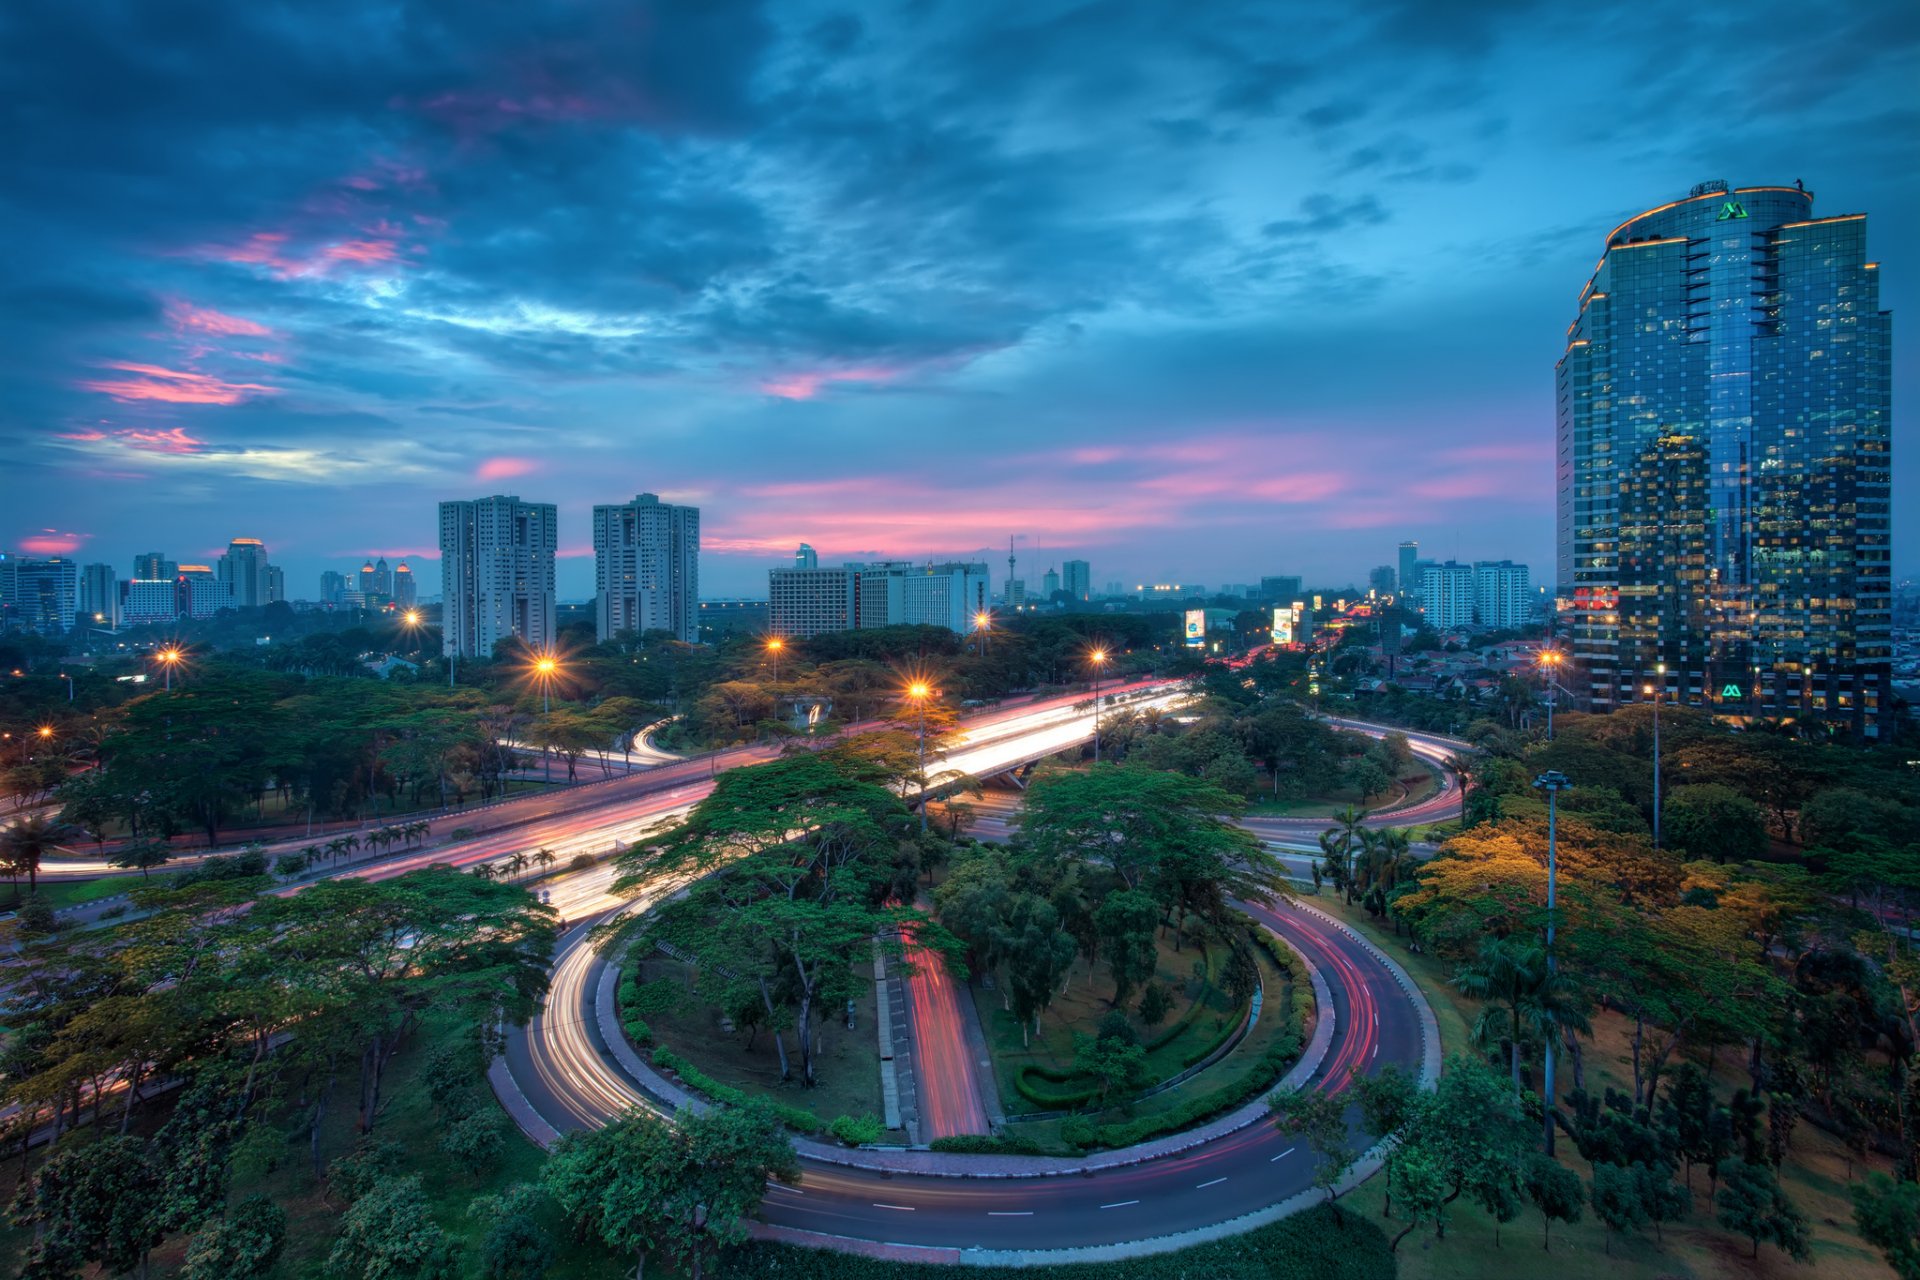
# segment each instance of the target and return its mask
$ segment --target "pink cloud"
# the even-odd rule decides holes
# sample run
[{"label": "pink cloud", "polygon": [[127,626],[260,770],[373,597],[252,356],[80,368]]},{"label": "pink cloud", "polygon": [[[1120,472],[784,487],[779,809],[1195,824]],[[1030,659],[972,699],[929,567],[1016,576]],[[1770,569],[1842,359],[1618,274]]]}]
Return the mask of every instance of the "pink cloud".
[{"label": "pink cloud", "polygon": [[70,555],[78,551],[90,535],[47,529],[20,539],[18,545],[22,551],[37,555],[60,556]]},{"label": "pink cloud", "polygon": [[168,299],[165,305],[166,319],[175,329],[219,336],[252,337],[268,337],[273,335],[273,330],[252,321],[222,313],[211,308],[200,307],[181,299]]},{"label": "pink cloud", "polygon": [[235,404],[255,394],[278,394],[278,388],[259,384],[228,382],[209,375],[132,362],[110,361],[102,366],[137,376],[126,378],[88,379],[76,383],[82,389],[96,391],[123,402],[148,401],[188,404]]},{"label": "pink cloud", "polygon": [[531,474],[539,469],[539,464],[531,459],[507,456],[485,459],[475,470],[475,478],[481,480],[501,480]]},{"label": "pink cloud", "polygon": [[811,400],[826,386],[837,383],[884,384],[892,382],[907,373],[906,369],[878,366],[866,366],[796,372],[764,380],[759,385],[761,391],[778,398],[793,400]]},{"label": "pink cloud", "polygon": [[328,262],[352,262],[364,264],[393,262],[396,258],[397,244],[391,239],[360,239],[336,243],[321,249],[319,257]]},{"label": "pink cloud", "polygon": [[184,428],[177,427],[164,429],[135,427],[110,430],[86,428],[60,434],[59,438],[90,444],[111,442],[141,452],[175,454],[198,453],[204,446],[205,442],[189,435]]},{"label": "pink cloud", "polygon": [[259,267],[282,280],[324,274],[338,264],[372,266],[398,263],[399,243],[393,238],[370,234],[355,238],[327,241],[309,249],[298,249],[292,246],[290,236],[283,232],[256,232],[237,244],[202,245],[190,251],[194,256],[238,265]]}]

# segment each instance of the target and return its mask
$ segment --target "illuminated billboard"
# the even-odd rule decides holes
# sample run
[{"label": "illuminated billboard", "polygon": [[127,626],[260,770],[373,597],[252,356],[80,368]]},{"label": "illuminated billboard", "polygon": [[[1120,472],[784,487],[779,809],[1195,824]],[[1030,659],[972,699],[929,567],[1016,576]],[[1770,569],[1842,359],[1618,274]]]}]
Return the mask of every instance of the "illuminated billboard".
[{"label": "illuminated billboard", "polygon": [[1290,607],[1276,607],[1273,611],[1271,633],[1272,642],[1277,645],[1289,645],[1293,643],[1294,623],[1295,617],[1294,610]]},{"label": "illuminated billboard", "polygon": [[1203,608],[1185,612],[1185,644],[1190,647],[1203,647],[1206,640],[1207,627],[1206,612]]}]

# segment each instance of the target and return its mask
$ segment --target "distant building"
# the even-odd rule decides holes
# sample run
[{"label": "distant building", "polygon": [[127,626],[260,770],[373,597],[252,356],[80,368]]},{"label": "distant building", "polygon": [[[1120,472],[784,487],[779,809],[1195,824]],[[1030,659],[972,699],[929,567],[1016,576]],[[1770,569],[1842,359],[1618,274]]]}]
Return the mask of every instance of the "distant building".
[{"label": "distant building", "polygon": [[1062,588],[1076,601],[1084,602],[1091,599],[1091,578],[1090,563],[1085,560],[1068,560],[1062,564]]},{"label": "distant building", "polygon": [[719,598],[702,600],[699,605],[698,624],[700,642],[714,643],[732,635],[765,635],[769,630],[769,606],[766,600]]},{"label": "distant building", "polygon": [[267,583],[268,591],[267,598],[269,603],[285,601],[286,596],[284,570],[282,566],[269,565],[267,571]]},{"label": "distant building", "polygon": [[229,603],[234,607],[259,607],[276,600],[267,549],[261,540],[254,538],[236,538],[231,541],[227,552],[217,561],[216,578],[225,587]]},{"label": "distant building", "polygon": [[1417,541],[1408,540],[1400,542],[1397,549],[1397,584],[1402,593],[1417,594],[1421,588],[1419,545]]},{"label": "distant building", "polygon": [[644,492],[629,503],[593,507],[593,538],[596,572],[596,631],[602,642],[621,632],[667,631],[684,642],[697,642],[699,629],[698,563],[700,542],[699,511],[696,507],[662,503],[656,495]]},{"label": "distant building", "polygon": [[1281,603],[1289,603],[1302,595],[1302,578],[1298,576],[1270,576],[1261,578],[1259,586],[1259,599]]},{"label": "distant building", "polygon": [[180,564],[176,578],[176,615],[197,619],[208,618],[233,605],[230,584],[218,578],[213,567],[205,565]]},{"label": "distant building", "polygon": [[795,555],[793,568],[807,570],[818,568],[818,558],[815,549],[809,544],[803,542],[798,545]]},{"label": "distant building", "polygon": [[1427,623],[1438,631],[1462,630],[1475,624],[1476,586],[1474,570],[1471,565],[1448,562],[1429,563],[1422,572],[1420,594]]},{"label": "distant building", "polygon": [[1475,618],[1482,627],[1499,630],[1525,628],[1530,622],[1534,603],[1530,587],[1528,566],[1504,560],[1474,562]]},{"label": "distant building", "polygon": [[1005,588],[1003,594],[1003,601],[1010,608],[1022,608],[1026,603],[1027,594],[1025,580],[1014,576],[1006,580]]},{"label": "distant building", "polygon": [[1879,300],[1880,268],[1868,255],[1866,214],[1815,217],[1813,194],[1800,184],[1734,188],[1715,180],[1629,219],[1610,231],[1557,365],[1557,591],[1570,604],[1573,671],[1595,711],[1657,696],[1724,713],[1812,717],[1874,737],[1892,700],[1890,521],[1896,508],[1891,467],[1892,321]]},{"label": "distant building", "polygon": [[176,579],[136,579],[124,583],[125,590],[122,605],[122,619],[126,626],[148,625],[175,621],[180,615],[179,596],[180,588]]},{"label": "distant building", "polygon": [[400,609],[410,609],[416,605],[418,598],[417,583],[413,572],[403,558],[394,567],[392,572],[391,589],[393,603]]},{"label": "distant building", "polygon": [[773,634],[793,638],[895,625],[933,625],[964,634],[976,629],[975,617],[989,610],[989,571],[985,563],[944,563],[880,562],[827,568],[770,570],[767,627]]},{"label": "distant building", "polygon": [[357,588],[364,595],[370,597],[376,593],[376,571],[373,563],[369,558],[363,565],[357,576]]},{"label": "distant building", "polygon": [[383,556],[376,560],[373,570],[373,594],[390,598],[393,594],[391,569]]},{"label": "distant building", "polygon": [[1061,575],[1056,571],[1050,568],[1043,574],[1041,593],[1043,603],[1051,604],[1056,593],[1061,590]]},{"label": "distant building", "polygon": [[490,657],[497,642],[515,638],[534,650],[549,648],[555,641],[555,562],[557,551],[557,508],[552,504],[523,502],[518,496],[496,495],[475,500],[447,501],[439,504],[444,653],[458,657]]},{"label": "distant building", "polygon": [[11,582],[7,592],[10,596],[9,626],[48,635],[65,633],[73,628],[78,607],[79,573],[77,563],[61,557],[44,559],[9,559],[6,573]]},{"label": "distant building", "polygon": [[1384,565],[1376,567],[1369,572],[1369,589],[1382,595],[1388,595],[1394,593],[1396,582],[1396,573],[1393,566]]},{"label": "distant building", "polygon": [[142,580],[162,580],[171,581],[178,576],[178,565],[176,561],[166,559],[162,553],[154,551],[135,556],[132,578]]},{"label": "distant building", "polygon": [[79,618],[84,624],[112,629],[120,626],[121,606],[119,586],[116,573],[110,564],[95,563],[84,566],[80,572],[78,610]]},{"label": "distant building", "polygon": [[324,605],[338,607],[343,603],[342,599],[348,587],[348,578],[340,572],[329,570],[322,573],[320,579],[320,602]]}]

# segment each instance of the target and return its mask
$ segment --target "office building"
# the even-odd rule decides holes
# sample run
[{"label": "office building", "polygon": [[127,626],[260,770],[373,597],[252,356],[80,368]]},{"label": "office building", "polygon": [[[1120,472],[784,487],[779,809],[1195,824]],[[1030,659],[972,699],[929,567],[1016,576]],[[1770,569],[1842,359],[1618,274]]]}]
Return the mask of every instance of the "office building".
[{"label": "office building", "polygon": [[394,605],[402,610],[414,608],[419,598],[415,576],[406,561],[402,559],[394,566],[391,581],[391,594]]},{"label": "office building", "polygon": [[392,571],[383,556],[376,560],[373,569],[373,580],[372,591],[375,595],[392,598]]},{"label": "office building", "polygon": [[621,632],[666,631],[685,643],[699,641],[698,563],[700,542],[699,511],[696,507],[664,503],[654,494],[644,492],[628,503],[593,507],[593,541],[596,567],[597,635],[602,642]]},{"label": "office building", "polygon": [[1269,576],[1261,578],[1259,586],[1259,599],[1281,603],[1288,603],[1300,596],[1302,589],[1302,579],[1298,576]]},{"label": "office building", "polygon": [[1582,292],[1557,373],[1557,591],[1571,607],[1572,674],[1595,710],[1658,696],[1727,713],[1815,716],[1871,737],[1890,702],[1891,316],[1878,308],[1879,264],[1868,260],[1866,216],[1815,217],[1812,194],[1796,185],[1737,188],[1714,181],[1624,222],[1609,234],[1602,258]]},{"label": "office building", "polygon": [[793,568],[807,570],[818,568],[818,558],[815,549],[809,544],[803,542],[797,547]]},{"label": "office building", "polygon": [[8,627],[48,635],[66,633],[74,626],[78,606],[79,574],[76,562],[60,557],[37,559],[8,557],[0,571],[7,583],[1,589]]},{"label": "office building", "polygon": [[78,612],[81,620],[88,625],[114,630],[120,625],[121,605],[118,579],[112,565],[104,563],[94,563],[83,567],[80,574]]},{"label": "office building", "polygon": [[1061,575],[1055,570],[1050,568],[1042,575],[1042,585],[1041,589],[1042,603],[1051,604],[1055,596],[1061,589]]},{"label": "office building", "polygon": [[175,580],[176,592],[176,615],[196,619],[212,617],[225,608],[233,607],[233,599],[229,582],[221,580],[212,566],[180,563]]},{"label": "office building", "polygon": [[1448,561],[1428,564],[1422,574],[1420,591],[1426,622],[1435,629],[1443,632],[1471,627],[1476,621],[1476,582],[1473,566]]},{"label": "office building", "polygon": [[1474,562],[1474,618],[1480,626],[1491,629],[1510,630],[1523,629],[1530,622],[1533,606],[1528,566],[1507,560]]},{"label": "office building", "polygon": [[1396,573],[1394,567],[1385,565],[1376,567],[1370,571],[1368,581],[1370,590],[1381,595],[1389,595],[1394,592],[1396,584]]},{"label": "office building", "polygon": [[179,585],[176,579],[135,579],[126,582],[121,615],[126,626],[137,626],[172,622],[180,616],[179,597]]},{"label": "office building", "polygon": [[256,538],[235,538],[216,563],[215,576],[225,588],[229,603],[234,607],[260,607],[274,600],[268,553],[263,543]]},{"label": "office building", "polygon": [[557,508],[552,504],[523,502],[518,496],[496,495],[480,499],[439,503],[443,611],[443,652],[456,657],[490,658],[497,643],[514,638],[533,650],[550,648],[555,638],[555,559],[557,551]]},{"label": "office building", "polygon": [[1077,602],[1089,601],[1092,597],[1090,562],[1083,560],[1068,560],[1062,564],[1062,588]]},{"label": "office building", "polygon": [[364,562],[356,577],[356,588],[365,595],[370,596],[375,593],[375,568],[373,563],[370,559]]},{"label": "office building", "polygon": [[1003,601],[1008,607],[1016,609],[1024,607],[1027,602],[1026,584],[1023,578],[1014,577],[1007,579],[1003,594]]},{"label": "office building", "polygon": [[1416,540],[1405,540],[1398,544],[1396,582],[1402,593],[1415,594],[1420,590],[1419,545]]},{"label": "office building", "polygon": [[286,601],[284,570],[283,566],[269,565],[266,570],[267,592],[268,603]]},{"label": "office building", "polygon": [[338,607],[349,583],[347,576],[337,571],[330,570],[322,572],[320,579],[319,601],[323,606]]},{"label": "office building", "polygon": [[985,563],[918,563],[896,562],[847,564],[837,568],[775,569],[769,573],[768,628],[773,634],[797,639],[837,631],[868,629],[893,625],[932,625],[964,634],[976,629],[978,616],[989,612],[990,573]]},{"label": "office building", "polygon": [[140,554],[135,557],[132,577],[137,580],[163,580],[171,582],[178,574],[178,562],[165,558],[161,552],[154,551]]}]

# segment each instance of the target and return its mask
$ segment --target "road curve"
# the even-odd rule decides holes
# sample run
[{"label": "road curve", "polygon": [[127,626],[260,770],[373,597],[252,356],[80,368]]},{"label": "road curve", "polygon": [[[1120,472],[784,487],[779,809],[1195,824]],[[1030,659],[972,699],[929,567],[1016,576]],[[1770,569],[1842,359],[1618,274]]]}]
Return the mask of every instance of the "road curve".
[{"label": "road curve", "polygon": [[[1314,1165],[1305,1147],[1261,1121],[1174,1155],[1076,1176],[974,1178],[860,1169],[806,1159],[798,1188],[770,1193],[760,1216],[771,1225],[847,1239],[950,1249],[1058,1249],[1146,1240],[1223,1223],[1268,1208],[1310,1187]],[[504,1065],[537,1121],[521,1120],[530,1133],[573,1131],[602,1124],[642,1097],[604,1039],[592,1003],[605,960],[591,952],[580,929],[563,944],[547,1009],[509,1036]],[[1392,1063],[1418,1073],[1426,1051],[1420,1008],[1376,952],[1327,918],[1304,908],[1250,907],[1252,914],[1287,939],[1321,971],[1330,991],[1334,1041],[1312,1084],[1341,1092],[1356,1074],[1372,1074]],[[942,1172],[963,1170],[965,1157],[946,1157]]]}]

